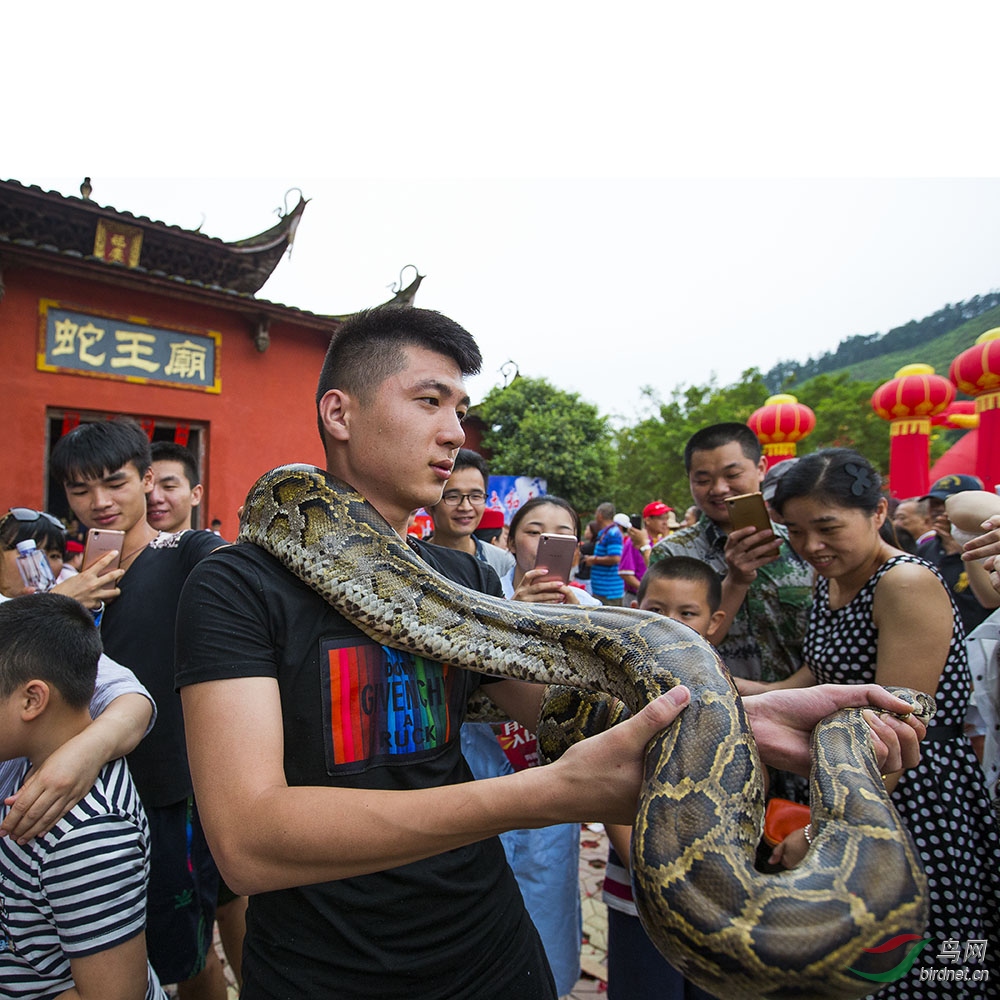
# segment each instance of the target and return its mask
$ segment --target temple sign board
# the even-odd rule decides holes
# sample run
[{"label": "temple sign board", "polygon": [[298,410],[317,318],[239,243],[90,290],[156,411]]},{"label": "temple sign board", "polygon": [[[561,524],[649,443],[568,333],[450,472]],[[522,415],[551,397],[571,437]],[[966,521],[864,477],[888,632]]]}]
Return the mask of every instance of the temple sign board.
[{"label": "temple sign board", "polygon": [[153,326],[141,318],[82,312],[53,300],[41,299],[39,305],[39,337],[37,367],[40,371],[71,373],[215,393],[221,392],[219,357],[221,333],[207,330],[170,329]]}]

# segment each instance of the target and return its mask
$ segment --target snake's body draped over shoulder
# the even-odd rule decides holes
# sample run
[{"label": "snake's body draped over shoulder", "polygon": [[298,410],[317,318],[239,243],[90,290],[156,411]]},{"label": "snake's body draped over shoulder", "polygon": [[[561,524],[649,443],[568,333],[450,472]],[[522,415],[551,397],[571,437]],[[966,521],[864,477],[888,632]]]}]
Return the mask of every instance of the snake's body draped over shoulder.
[{"label": "snake's body draped over shoulder", "polygon": [[919,856],[887,797],[860,711],[839,712],[817,728],[813,741],[812,808],[814,842],[801,866],[778,874],[762,874],[754,866],[764,807],[760,761],[742,703],[712,647],[687,627],[657,615],[621,609],[532,605],[498,599],[455,585],[429,568],[356,491],[312,466],[284,466],[261,477],[247,498],[238,541],[261,545],[372,639],[384,645],[482,673],[611,694],[634,712],[679,682],[691,689],[691,701],[676,722],[650,741],[632,844],[633,886],[642,923],[661,953],[692,982],[728,1000],[744,998],[858,998],[879,986],[848,971],[871,958],[864,953],[899,935],[921,935],[926,924],[927,886]]}]

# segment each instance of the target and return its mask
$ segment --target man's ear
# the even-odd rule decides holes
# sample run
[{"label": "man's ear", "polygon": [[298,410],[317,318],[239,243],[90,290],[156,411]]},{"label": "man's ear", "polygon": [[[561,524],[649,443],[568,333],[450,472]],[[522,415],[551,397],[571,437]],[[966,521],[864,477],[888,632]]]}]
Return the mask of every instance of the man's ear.
[{"label": "man's ear", "polygon": [[154,473],[151,465],[146,471],[141,478],[141,484],[144,493],[148,495],[152,490],[154,486]]},{"label": "man's ear", "polygon": [[20,689],[17,694],[20,715],[23,722],[30,722],[38,718],[44,711],[51,699],[51,690],[48,683],[39,679],[32,679],[25,683]]},{"label": "man's ear", "polygon": [[203,494],[203,484],[199,484],[192,488],[191,495],[191,506],[196,507],[200,505]]},{"label": "man's ear", "polygon": [[334,440],[345,441],[350,438],[350,415],[352,399],[345,391],[337,389],[331,389],[324,394],[319,403],[318,408],[320,420],[326,433]]},{"label": "man's ear", "polygon": [[726,619],[727,615],[725,611],[719,610],[711,615],[706,638],[710,641]]}]

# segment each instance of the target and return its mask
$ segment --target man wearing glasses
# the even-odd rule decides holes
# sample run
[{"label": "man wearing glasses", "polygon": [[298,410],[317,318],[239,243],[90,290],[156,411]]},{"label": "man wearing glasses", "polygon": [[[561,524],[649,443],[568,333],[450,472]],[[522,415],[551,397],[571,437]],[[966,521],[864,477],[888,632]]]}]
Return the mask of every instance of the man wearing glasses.
[{"label": "man wearing glasses", "polygon": [[439,546],[466,552],[491,566],[500,579],[513,568],[515,560],[510,553],[493,545],[487,545],[473,535],[483,515],[487,499],[488,467],[482,456],[470,449],[460,448],[440,502],[429,508],[434,522],[434,533],[430,541]]}]

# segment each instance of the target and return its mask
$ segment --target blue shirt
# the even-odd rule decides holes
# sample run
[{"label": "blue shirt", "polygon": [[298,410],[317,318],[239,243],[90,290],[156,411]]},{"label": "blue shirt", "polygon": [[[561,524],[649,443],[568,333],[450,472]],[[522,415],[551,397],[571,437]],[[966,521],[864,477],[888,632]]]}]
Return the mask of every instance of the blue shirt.
[{"label": "blue shirt", "polygon": [[[618,564],[610,565],[602,565],[594,563],[591,570],[591,591],[596,596],[611,599],[622,598],[625,592],[624,581],[619,572]],[[613,524],[600,531],[593,553],[595,557],[609,556],[621,556],[623,549],[623,537],[617,525]]]}]

